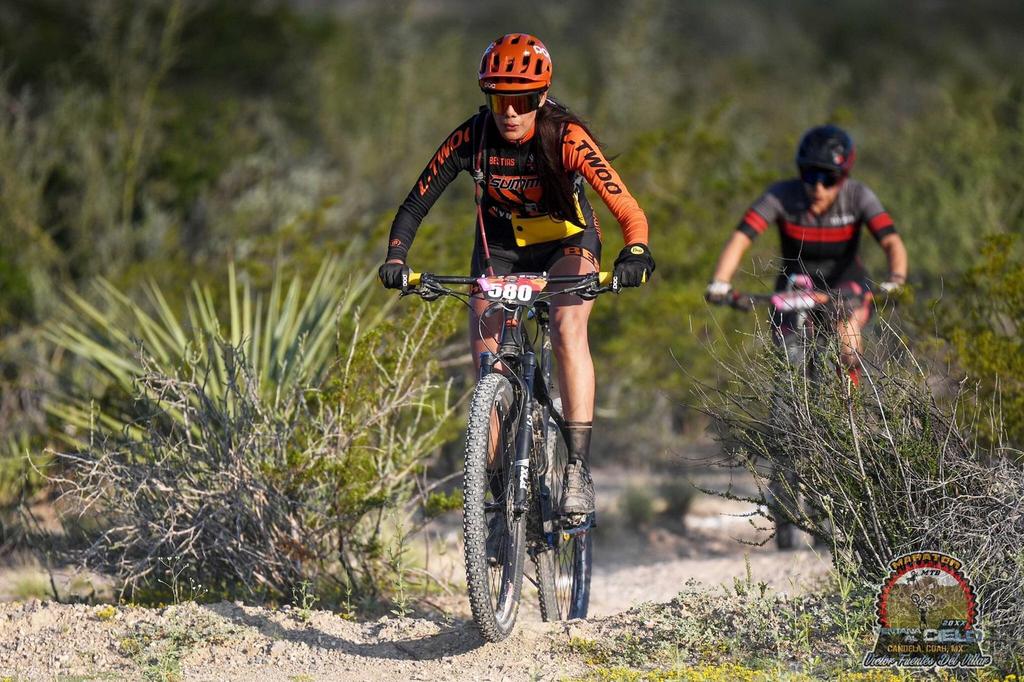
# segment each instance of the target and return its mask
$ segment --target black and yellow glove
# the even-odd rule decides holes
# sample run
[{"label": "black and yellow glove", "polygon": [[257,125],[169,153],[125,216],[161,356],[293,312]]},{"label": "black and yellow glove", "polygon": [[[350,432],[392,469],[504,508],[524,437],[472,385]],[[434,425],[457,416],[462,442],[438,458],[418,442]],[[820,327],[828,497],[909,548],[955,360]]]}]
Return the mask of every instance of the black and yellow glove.
[{"label": "black and yellow glove", "polygon": [[648,281],[655,269],[655,263],[647,244],[635,243],[624,246],[614,263],[614,277],[620,287],[637,287]]},{"label": "black and yellow glove", "polygon": [[397,289],[404,290],[408,288],[409,284],[409,277],[411,270],[404,262],[386,262],[379,267],[378,275],[384,287],[388,289]]}]

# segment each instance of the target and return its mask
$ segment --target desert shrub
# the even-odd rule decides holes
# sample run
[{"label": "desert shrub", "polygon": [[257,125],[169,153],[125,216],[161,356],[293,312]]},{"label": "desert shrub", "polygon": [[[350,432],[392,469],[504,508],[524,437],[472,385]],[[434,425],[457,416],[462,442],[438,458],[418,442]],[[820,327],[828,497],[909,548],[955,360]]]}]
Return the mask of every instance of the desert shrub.
[{"label": "desert shrub", "polygon": [[[721,389],[702,391],[702,404],[715,421],[718,435],[727,445],[724,465],[748,469],[759,492],[743,499],[757,503],[767,521],[773,514],[786,518],[810,534],[831,540],[835,568],[865,585],[877,584],[887,571],[887,561],[906,550],[935,549],[960,557],[978,585],[979,596],[995,634],[1005,645],[1001,655],[1011,655],[1024,625],[1018,606],[1024,598],[1024,569],[1018,548],[1024,540],[1024,511],[1020,504],[1023,475],[1019,452],[985,445],[954,404],[970,402],[960,389],[950,404],[935,397],[928,378],[908,351],[866,361],[861,386],[855,389],[828,365],[837,361],[838,346],[832,342],[818,357],[824,371],[811,372],[806,364],[791,364],[775,347],[766,329],[755,334],[753,345],[722,364],[729,377]],[[985,407],[973,402],[976,416]],[[771,485],[782,494],[769,496]]]},{"label": "desert shrub", "polygon": [[[826,585],[812,592],[794,597],[773,592],[766,584],[753,581],[748,568],[747,576],[715,591],[690,579],[675,598],[663,604],[644,603],[595,628],[597,639],[570,642],[573,651],[584,654],[587,665],[618,671],[621,676],[608,679],[690,679],[689,672],[708,670],[704,675],[695,674],[693,679],[790,679],[835,679],[838,672],[858,667],[874,615],[869,599],[843,599]],[[729,669],[733,666],[753,668],[739,675]]]},{"label": "desert shrub", "polygon": [[943,463],[944,470],[934,483],[942,484],[931,493],[939,502],[928,516],[910,519],[910,528],[918,547],[938,547],[966,562],[967,570],[977,593],[982,612],[981,621],[987,640],[997,658],[1024,657],[1024,619],[1021,615],[1021,606],[1024,602],[1024,506],[1024,469],[1020,464],[1020,452],[1013,452],[988,458],[954,459]]},{"label": "desert shrub", "polygon": [[391,583],[387,547],[403,541],[401,529],[389,530],[388,519],[413,501],[414,476],[425,464],[424,455],[433,450],[450,408],[446,387],[431,381],[435,369],[427,360],[430,339],[436,338],[438,312],[423,311],[415,318],[398,320],[386,329],[410,332],[402,341],[380,344],[381,336],[355,334],[343,340],[340,357],[319,380],[305,374],[271,392],[263,390],[251,362],[240,347],[208,335],[206,356],[217,362],[185,364],[174,370],[142,346],[136,356],[144,371],[134,379],[134,398],[148,408],[134,418],[132,431],[119,434],[101,426],[93,430],[87,448],[57,455],[65,473],[55,480],[73,520],[94,515],[100,526],[73,556],[87,566],[117,575],[127,596],[164,586],[197,585],[208,595],[289,599],[304,581],[316,585],[325,593],[374,598]]},{"label": "desert shrub", "polygon": [[68,520],[100,525],[75,559],[120,577],[126,592],[160,593],[159,586],[200,584],[213,595],[245,593],[289,597],[297,580],[372,598],[388,583],[388,542],[402,542],[406,528],[392,529],[390,516],[406,516],[414,496],[414,480],[439,440],[448,435],[448,388],[435,385],[434,344],[451,332],[451,319],[441,305],[414,315],[359,317],[355,306],[365,292],[368,276],[347,282],[343,262],[328,257],[311,283],[277,272],[269,292],[257,292],[230,267],[225,299],[195,282],[185,316],[177,315],[159,286],[150,286],[147,305],[139,304],[106,281],[98,286],[106,301],[96,306],[72,294],[65,314],[49,328],[48,336],[70,356],[64,392],[54,395],[49,407],[66,445],[55,459],[60,471],[51,476],[75,515]]},{"label": "desert shrub", "polygon": [[693,503],[697,491],[686,479],[672,477],[665,480],[658,484],[657,490],[659,496],[665,503],[663,514],[683,522]]},{"label": "desert shrub", "polygon": [[1024,240],[1017,234],[991,235],[970,269],[954,281],[951,293],[930,310],[930,319],[941,338],[947,341],[953,360],[969,379],[978,383],[979,397],[982,401],[999,406],[1000,419],[996,422],[984,421],[976,426],[989,441],[996,442],[1003,440],[1016,447],[1024,447],[1024,302]]},{"label": "desert shrub", "polygon": [[626,525],[632,529],[647,526],[652,522],[656,514],[654,492],[648,487],[640,485],[629,485],[620,495],[618,499],[618,508]]}]

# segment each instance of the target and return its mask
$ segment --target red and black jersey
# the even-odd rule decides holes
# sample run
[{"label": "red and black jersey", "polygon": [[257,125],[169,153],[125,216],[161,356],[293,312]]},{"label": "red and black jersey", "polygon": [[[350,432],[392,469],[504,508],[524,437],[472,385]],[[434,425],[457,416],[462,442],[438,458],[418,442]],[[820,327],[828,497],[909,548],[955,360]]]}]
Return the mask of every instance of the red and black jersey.
[{"label": "red and black jersey", "polygon": [[737,229],[754,239],[773,223],[778,227],[781,241],[782,261],[781,283],[790,274],[808,274],[814,279],[816,286],[833,288],[842,282],[854,281],[867,284],[867,274],[858,256],[861,228],[865,224],[877,241],[896,231],[892,220],[872,191],[860,182],[848,178],[843,181],[836,199],[824,213],[817,215],[810,211],[811,202],[800,179],[788,180],[772,184],[745,214]]},{"label": "red and black jersey", "polygon": [[[458,127],[439,148],[400,207],[391,227],[387,257],[405,259],[418,227],[435,201],[460,171],[479,172],[474,179],[485,187],[481,204],[485,232],[489,244],[506,248],[516,248],[512,216],[534,217],[547,215],[536,159],[540,142],[534,134],[535,127],[523,141],[509,142],[502,137],[488,111],[482,110]],[[569,123],[563,133],[563,165],[570,178],[585,229],[600,231],[597,218],[585,195],[583,184],[584,179],[596,190],[621,225],[626,244],[649,241],[646,217],[594,140],[579,126]]]}]

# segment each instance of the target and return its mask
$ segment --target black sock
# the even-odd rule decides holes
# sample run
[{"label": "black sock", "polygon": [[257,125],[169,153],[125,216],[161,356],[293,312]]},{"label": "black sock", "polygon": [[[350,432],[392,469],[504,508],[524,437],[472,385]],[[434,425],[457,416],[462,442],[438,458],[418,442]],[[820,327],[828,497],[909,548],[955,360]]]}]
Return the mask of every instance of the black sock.
[{"label": "black sock", "polygon": [[593,421],[580,421],[578,422],[566,422],[569,443],[567,443],[568,453],[568,461],[571,463],[579,461],[583,463],[585,467],[589,468],[589,453]]}]

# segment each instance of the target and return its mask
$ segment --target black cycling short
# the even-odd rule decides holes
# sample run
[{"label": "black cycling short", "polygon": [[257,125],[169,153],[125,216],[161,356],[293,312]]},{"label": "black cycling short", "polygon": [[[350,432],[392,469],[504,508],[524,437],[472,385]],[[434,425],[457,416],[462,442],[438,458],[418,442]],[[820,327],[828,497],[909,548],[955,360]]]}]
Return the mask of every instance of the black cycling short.
[{"label": "black cycling short", "polygon": [[[578,255],[592,261],[597,269],[600,270],[601,246],[601,239],[596,229],[587,229],[563,240],[540,243],[523,247],[515,246],[509,247],[499,244],[489,244],[491,263],[495,275],[503,275],[517,273],[534,273],[549,272],[554,264],[565,256]],[[478,233],[469,271],[475,276],[486,274],[486,265],[480,238]]]}]

